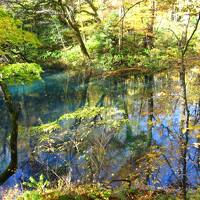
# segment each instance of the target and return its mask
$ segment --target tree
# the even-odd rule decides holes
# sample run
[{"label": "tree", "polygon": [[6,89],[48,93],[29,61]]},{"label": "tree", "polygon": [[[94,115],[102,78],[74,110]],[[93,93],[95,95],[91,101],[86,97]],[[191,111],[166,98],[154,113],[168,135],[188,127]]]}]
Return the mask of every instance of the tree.
[{"label": "tree", "polygon": [[6,10],[1,7],[0,8],[0,56],[2,60],[2,61],[6,62],[13,63],[18,60],[19,61],[26,61],[26,57],[24,57],[21,47],[30,46],[30,48],[35,48],[39,46],[40,44],[39,40],[37,39],[35,35],[29,32],[22,30],[21,25],[22,25],[21,21],[17,20],[14,20]]},{"label": "tree", "polygon": [[183,114],[181,123],[181,127],[182,133],[181,132],[182,137],[180,145],[181,145],[181,152],[182,172],[182,191],[184,200],[188,199],[187,198],[187,158],[188,148],[189,136],[190,116],[190,112],[188,102],[186,82],[186,72],[185,59],[190,43],[194,36],[198,28],[200,20],[200,11],[199,11],[196,23],[195,22],[194,28],[192,32],[188,38],[188,27],[190,22],[190,18],[189,18],[182,36],[181,40],[179,40],[179,50],[181,55],[180,72],[181,95],[182,101],[182,112]]},{"label": "tree", "polygon": [[17,168],[17,161],[18,163],[17,154],[17,150],[18,128],[18,119],[20,110],[19,106],[14,103],[12,96],[9,90],[9,85],[16,84],[26,84],[31,82],[40,78],[40,73],[43,71],[39,65],[32,63],[33,64],[26,63],[8,64],[9,62],[13,62],[14,60],[11,55],[15,48],[20,48],[24,43],[28,43],[32,45],[35,45],[39,43],[35,36],[28,32],[24,31],[20,28],[17,27],[18,22],[9,16],[4,9],[0,9],[0,48],[1,52],[0,56],[6,58],[5,63],[0,65],[0,85],[1,89],[8,112],[9,113],[12,126],[11,132],[10,143],[11,159],[9,164],[7,168],[3,172],[0,176],[0,184],[4,183],[8,178],[14,174]]}]

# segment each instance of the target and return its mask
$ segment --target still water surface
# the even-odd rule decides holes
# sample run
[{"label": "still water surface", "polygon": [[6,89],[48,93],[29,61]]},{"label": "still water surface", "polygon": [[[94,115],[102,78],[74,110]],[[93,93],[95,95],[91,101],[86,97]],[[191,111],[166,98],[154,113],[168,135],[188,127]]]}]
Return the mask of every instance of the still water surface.
[{"label": "still water surface", "polygon": [[[43,172],[49,179],[68,174],[67,178],[73,181],[80,181],[84,180],[101,181],[110,180],[118,178],[127,178],[130,172],[137,174],[139,179],[145,174],[144,169],[149,169],[145,160],[139,167],[136,160],[144,156],[143,152],[148,152],[149,145],[162,150],[162,154],[154,155],[153,161],[149,161],[154,168],[151,172],[151,176],[148,180],[148,184],[161,187],[170,185],[178,182],[180,168],[178,135],[180,135],[180,126],[182,111],[180,93],[180,85],[177,72],[169,73],[167,72],[148,77],[131,74],[115,77],[103,77],[87,78],[83,74],[77,75],[72,75],[62,72],[52,72],[43,74],[43,80],[34,82],[30,85],[16,86],[11,86],[10,90],[15,101],[20,103],[21,110],[20,117],[20,132],[18,149],[19,157],[19,167],[15,175],[6,182],[4,186],[13,186],[18,182],[22,182],[32,176],[38,177]],[[55,121],[64,114],[73,112],[86,106],[89,107],[104,107],[110,109],[116,113],[113,118],[116,121],[123,118],[127,121],[117,129],[105,127],[90,128],[90,135],[85,137],[88,141],[84,141],[84,145],[78,153],[67,142],[70,140],[66,136],[64,131],[60,132],[51,133],[50,139],[56,139],[56,148],[52,151],[46,151],[45,145],[49,147],[49,143],[45,141],[41,142],[38,135],[33,134],[30,130],[31,127]],[[0,172],[9,164],[9,134],[10,126],[9,117],[3,100],[1,96],[0,103],[0,109],[1,113],[0,124]],[[194,69],[187,77],[187,91],[191,118],[197,125],[199,122],[199,99],[200,95],[199,86],[199,74]],[[190,135],[190,140],[188,160],[188,176],[190,185],[195,185],[200,183],[200,170],[198,162],[199,156],[199,149],[194,144],[197,142],[195,138],[196,131],[193,131]],[[75,131],[88,131],[79,124]],[[66,122],[69,131],[74,121],[70,120]],[[66,147],[58,151],[59,146]],[[106,116],[101,117],[106,121]],[[58,143],[59,136],[61,138]]]}]

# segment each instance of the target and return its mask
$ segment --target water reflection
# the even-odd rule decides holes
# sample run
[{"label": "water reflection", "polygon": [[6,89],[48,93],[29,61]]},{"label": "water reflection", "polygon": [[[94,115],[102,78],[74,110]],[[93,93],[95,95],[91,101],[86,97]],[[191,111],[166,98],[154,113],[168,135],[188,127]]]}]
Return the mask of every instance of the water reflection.
[{"label": "water reflection", "polygon": [[[167,72],[154,75],[145,76],[130,74],[116,77],[96,78],[84,75],[70,75],[66,73],[48,73],[44,75],[43,81],[38,81],[29,86],[14,86],[10,88],[16,102],[19,102],[21,106],[20,121],[19,156],[19,169],[14,177],[8,180],[7,184],[15,184],[15,182],[25,180],[31,175],[37,176],[41,173],[45,173],[48,178],[57,178],[64,175],[74,181],[82,180],[87,181],[105,181],[106,179],[127,178],[130,173],[134,174],[134,179],[143,182],[147,181],[148,184],[158,186],[164,186],[172,184],[179,184],[181,174],[180,169],[181,165],[179,157],[180,157],[179,145],[180,137],[180,125],[182,116],[180,98],[180,86],[178,74],[175,70],[172,74]],[[81,121],[72,131],[72,125],[75,121],[66,121],[66,131],[56,131],[47,139],[56,139],[54,150],[46,152],[44,148],[40,148],[42,144],[47,145],[46,140],[41,143],[40,136],[30,133],[30,127],[48,123],[57,120],[61,115],[75,111],[86,106],[89,107],[107,107],[118,111],[122,110],[124,112],[114,116],[116,121],[123,119],[125,122],[120,129],[111,129],[107,127],[89,127],[89,131]],[[187,75],[187,86],[188,102],[191,115],[191,122],[194,126],[199,124],[199,108],[200,104],[199,99],[200,95],[199,86],[199,74],[194,69],[193,72]],[[2,116],[0,120],[1,127],[0,132],[0,170],[4,170],[9,161],[8,141],[10,126],[9,117],[2,97],[0,100],[0,108]],[[200,173],[198,160],[199,154],[199,148],[193,144],[198,142],[195,136],[199,131],[195,129],[190,131],[188,162],[187,170],[189,179],[188,184],[195,185],[199,183],[199,173]],[[83,132],[91,132],[85,138],[85,142],[81,149],[74,148],[75,143],[69,143],[69,135],[67,130],[71,131],[70,136],[76,139],[72,141],[80,142]],[[110,120],[105,116],[100,116],[105,120]],[[151,146],[155,149],[150,151]],[[59,150],[61,146],[65,148]],[[143,162],[137,162],[138,159]],[[148,157],[145,153],[149,153]]]}]

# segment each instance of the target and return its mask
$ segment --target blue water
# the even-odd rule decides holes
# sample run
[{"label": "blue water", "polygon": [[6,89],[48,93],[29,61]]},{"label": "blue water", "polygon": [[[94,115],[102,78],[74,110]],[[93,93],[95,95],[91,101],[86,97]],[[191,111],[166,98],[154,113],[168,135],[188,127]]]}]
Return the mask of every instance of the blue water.
[{"label": "blue water", "polygon": [[[164,149],[163,153],[169,160],[173,169],[166,163],[162,156],[163,162],[155,164],[157,167],[152,174],[149,184],[156,187],[163,187],[178,183],[174,173],[179,177],[178,147],[177,136],[180,132],[181,107],[179,103],[179,89],[175,89],[179,82],[162,75],[155,75],[154,80],[154,84],[149,86],[144,81],[144,76],[137,77],[131,74],[124,77],[102,78],[92,78],[87,82],[82,74],[73,76],[62,72],[47,73],[43,76],[43,80],[37,81],[30,85],[16,86],[11,86],[10,90],[16,103],[20,103],[21,107],[20,122],[20,126],[24,127],[19,136],[19,166],[17,172],[3,186],[11,187],[20,182],[27,181],[30,176],[38,177],[42,172],[49,178],[50,175],[55,178],[47,169],[57,170],[58,175],[62,176],[70,173],[70,177],[71,181],[79,181],[86,180],[87,173],[89,173],[85,167],[87,164],[83,154],[77,157],[77,153],[69,150],[51,153],[41,151],[34,159],[33,153],[34,149],[38,144],[38,136],[34,136],[30,134],[29,128],[54,121],[64,114],[72,112],[82,107],[89,106],[96,106],[103,95],[104,97],[99,106],[103,106],[120,110],[126,110],[129,122],[128,126],[131,131],[131,136],[127,134],[127,124],[123,125],[109,143],[105,155],[105,161],[102,162],[102,166],[98,176],[99,181],[115,178],[120,178],[120,172],[127,164],[132,159],[133,171],[140,151],[141,146],[147,142],[146,136],[148,131],[148,100],[153,98],[154,104],[154,117],[159,121],[153,120],[152,136],[153,134],[152,144]],[[0,100],[0,108],[2,115],[0,122],[0,135],[1,139],[0,146],[0,171],[3,171],[9,162],[9,152],[8,143],[10,126],[9,117],[2,97]],[[200,183],[199,174],[200,172],[197,163],[198,149],[192,145],[196,141],[191,133],[189,152],[190,156],[194,158],[193,160],[188,159],[188,179],[189,185],[193,186]],[[94,155],[89,151],[94,151],[95,146],[87,145],[84,150],[90,152],[86,155]],[[95,140],[95,134],[102,134],[103,129],[96,128],[92,136]],[[196,103],[194,99],[190,104],[191,113]],[[137,145],[135,141],[139,142],[138,151],[133,149]],[[167,127],[173,131],[174,135],[170,135]],[[149,87],[153,92],[153,96],[148,93]],[[69,163],[71,167],[63,167]],[[157,179],[160,181],[155,183],[153,179]],[[61,173],[57,168],[62,168]],[[193,118],[197,117],[194,114]]]}]

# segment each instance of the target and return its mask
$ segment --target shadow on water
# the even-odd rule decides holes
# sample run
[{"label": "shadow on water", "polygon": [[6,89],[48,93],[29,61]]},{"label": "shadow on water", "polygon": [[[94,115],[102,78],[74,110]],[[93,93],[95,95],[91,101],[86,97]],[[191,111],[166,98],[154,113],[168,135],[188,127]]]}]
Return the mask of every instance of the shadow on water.
[{"label": "shadow on water", "polygon": [[[5,186],[12,186],[19,182],[26,180],[31,176],[37,176],[42,173],[51,179],[56,178],[67,174],[72,181],[102,181],[120,178],[127,178],[130,173],[133,173],[135,178],[140,179],[142,172],[148,184],[161,187],[176,184],[178,184],[180,175],[179,170],[180,162],[178,158],[179,154],[179,142],[181,113],[180,96],[180,84],[177,78],[177,71],[170,74],[167,72],[155,75],[148,76],[136,75],[130,74],[122,77],[96,78],[91,78],[82,74],[73,76],[66,73],[54,73],[45,74],[43,80],[35,82],[31,85],[17,86],[9,87],[15,101],[20,103],[21,108],[20,119],[20,132],[18,149],[19,159],[19,166],[16,174],[5,183]],[[86,145],[81,153],[77,154],[76,149],[72,148],[66,148],[61,151],[50,152],[42,151],[38,153],[36,147],[39,142],[38,136],[32,135],[29,128],[57,120],[63,114],[73,112],[86,106],[108,107],[112,108],[116,111],[123,110],[123,116],[120,116],[127,122],[115,133],[108,129],[105,132],[100,128],[93,129],[93,134],[88,137]],[[9,162],[9,153],[8,142],[10,126],[9,117],[2,97],[0,103],[1,116],[0,123],[0,171],[3,171]],[[188,162],[188,184],[192,186],[199,184],[199,168],[198,163],[199,149],[194,145],[196,141],[195,137],[196,131],[194,130],[190,138]],[[199,124],[199,107],[198,74],[193,74],[187,76],[188,84],[188,98],[192,121]],[[144,155],[152,153],[152,147],[154,155],[153,159]],[[85,156],[85,151],[89,158],[91,166],[90,167]],[[67,145],[64,136],[63,142],[59,141],[59,144]],[[138,159],[143,160],[142,164],[137,162]],[[155,169],[149,168],[150,163]],[[56,138],[58,133],[56,131],[54,137]],[[97,163],[91,162],[92,158]],[[144,172],[139,171],[142,168]]]}]

